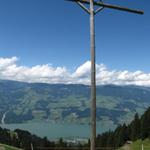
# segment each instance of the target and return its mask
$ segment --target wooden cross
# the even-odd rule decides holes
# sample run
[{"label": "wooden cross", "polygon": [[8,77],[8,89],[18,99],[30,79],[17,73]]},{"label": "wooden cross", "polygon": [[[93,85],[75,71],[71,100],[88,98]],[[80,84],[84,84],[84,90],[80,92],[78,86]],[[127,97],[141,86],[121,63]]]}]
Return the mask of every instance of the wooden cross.
[{"label": "wooden cross", "polygon": [[[103,3],[103,1],[101,0],[97,1],[93,0],[65,0],[67,1],[74,2],[78,4],[81,8],[89,14],[90,14],[90,30],[91,54],[91,150],[96,150],[96,75],[95,58],[95,20],[94,22],[95,18],[94,19],[95,14],[96,14],[105,8],[113,9],[117,10],[124,11],[137,14],[144,14],[144,12],[140,10],[129,9],[129,8],[119,6]],[[91,7],[89,8],[87,8],[85,4],[87,4]],[[95,6],[99,6],[99,8],[95,10]]]}]

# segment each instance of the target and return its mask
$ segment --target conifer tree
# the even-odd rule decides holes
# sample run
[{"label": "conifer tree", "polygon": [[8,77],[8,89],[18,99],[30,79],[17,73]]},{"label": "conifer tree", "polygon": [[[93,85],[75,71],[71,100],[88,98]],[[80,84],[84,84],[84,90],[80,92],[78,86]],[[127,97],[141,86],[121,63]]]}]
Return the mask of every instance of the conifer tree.
[{"label": "conifer tree", "polygon": [[150,107],[144,114],[141,118],[141,138],[144,139],[150,137]]},{"label": "conifer tree", "polygon": [[139,117],[139,116],[136,112],[135,117],[132,123],[131,124],[131,137],[132,141],[134,141],[140,138],[141,128],[141,123]]}]

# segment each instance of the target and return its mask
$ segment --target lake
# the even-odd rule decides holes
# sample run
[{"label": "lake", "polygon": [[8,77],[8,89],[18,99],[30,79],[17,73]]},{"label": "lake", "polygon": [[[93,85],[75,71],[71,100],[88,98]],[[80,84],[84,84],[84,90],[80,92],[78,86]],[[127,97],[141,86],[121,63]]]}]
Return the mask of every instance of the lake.
[{"label": "lake", "polygon": [[[90,126],[87,124],[78,124],[64,123],[60,123],[42,122],[33,122],[31,123],[12,124],[5,124],[0,126],[3,128],[5,128],[13,130],[18,129],[27,130],[33,134],[35,134],[41,137],[46,137],[51,140],[55,140],[61,137],[65,139],[72,139],[83,138],[88,139],[90,136]],[[110,124],[109,125],[102,123],[97,123],[97,133],[101,133],[109,130],[110,128],[111,127],[111,129],[114,129],[115,127],[114,125],[110,126]]]}]

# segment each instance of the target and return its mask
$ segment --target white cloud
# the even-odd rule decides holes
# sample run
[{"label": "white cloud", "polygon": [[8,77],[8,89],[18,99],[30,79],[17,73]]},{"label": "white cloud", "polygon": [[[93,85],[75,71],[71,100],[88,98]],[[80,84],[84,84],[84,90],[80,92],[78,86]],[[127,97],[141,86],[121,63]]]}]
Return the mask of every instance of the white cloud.
[{"label": "white cloud", "polygon": [[84,78],[89,76],[90,74],[90,65],[91,67],[90,61],[88,61],[86,62],[77,68],[75,72],[73,73],[72,77]]},{"label": "white cloud", "polygon": [[[20,60],[16,57],[11,57],[13,58],[0,58],[0,79],[16,80],[17,81],[32,82],[53,83],[61,83],[70,84],[68,83],[77,84],[90,84],[90,70],[91,66],[90,61],[85,62],[85,63],[80,66],[72,73],[71,73],[64,67],[54,67],[50,65],[47,64],[43,65],[39,65],[31,67],[24,66],[20,66],[16,63]],[[130,72],[126,70],[123,71],[109,70],[105,65],[101,64],[96,64],[96,68],[97,72],[96,73],[97,85],[111,84],[122,85],[131,85],[131,84],[135,85],[146,86],[150,86],[150,73],[145,73],[139,70],[134,72]]]}]

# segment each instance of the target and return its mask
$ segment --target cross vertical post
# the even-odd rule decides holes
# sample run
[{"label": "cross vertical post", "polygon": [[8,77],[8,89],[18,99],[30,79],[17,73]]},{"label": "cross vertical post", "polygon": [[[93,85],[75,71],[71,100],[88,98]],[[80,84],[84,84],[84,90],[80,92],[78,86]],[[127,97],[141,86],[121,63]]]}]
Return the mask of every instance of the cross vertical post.
[{"label": "cross vertical post", "polygon": [[[144,14],[144,12],[140,10],[137,10],[128,8],[115,5],[107,4],[108,3],[103,3],[103,0],[95,1],[97,0],[67,0],[65,1],[75,2],[85,11],[89,14],[90,14],[90,35],[91,59],[91,123],[90,121],[91,127],[91,150],[96,150],[96,70],[95,45],[95,14],[96,14],[105,8],[107,8],[122,11],[138,14]],[[99,6],[99,8],[95,10],[95,7],[93,6]],[[90,7],[88,8],[84,5],[90,5]]]},{"label": "cross vertical post", "polygon": [[90,38],[91,44],[91,150],[95,150],[96,138],[96,74],[95,57],[95,26],[94,9],[94,5],[93,0],[90,0],[90,36],[91,40]]}]

